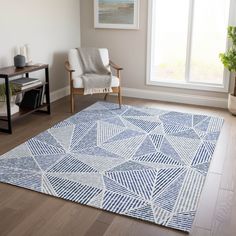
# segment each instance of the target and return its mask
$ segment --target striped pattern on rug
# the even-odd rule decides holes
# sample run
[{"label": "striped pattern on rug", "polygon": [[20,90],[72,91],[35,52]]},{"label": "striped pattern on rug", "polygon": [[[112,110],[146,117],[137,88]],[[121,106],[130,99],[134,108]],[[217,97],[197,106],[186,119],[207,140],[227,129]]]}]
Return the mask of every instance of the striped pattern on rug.
[{"label": "striped pattern on rug", "polygon": [[198,203],[220,132],[223,123],[223,119],[216,117],[146,108],[141,108],[123,105],[119,110],[117,104],[98,102],[73,116],[31,139],[0,157],[0,181],[87,205],[180,230],[189,232],[192,226]]}]

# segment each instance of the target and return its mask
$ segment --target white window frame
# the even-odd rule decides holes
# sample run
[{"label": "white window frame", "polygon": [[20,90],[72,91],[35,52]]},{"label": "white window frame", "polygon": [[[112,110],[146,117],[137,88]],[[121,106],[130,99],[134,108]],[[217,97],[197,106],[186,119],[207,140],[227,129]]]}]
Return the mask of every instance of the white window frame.
[{"label": "white window frame", "polygon": [[[190,63],[191,51],[191,40],[193,26],[192,28],[193,11],[195,9],[193,8],[195,0],[190,0],[190,9],[188,31],[188,36],[186,62],[186,66],[185,77],[185,81],[178,82],[174,81],[156,81],[152,80],[151,75],[151,63],[153,60],[153,54],[152,50],[154,42],[153,37],[153,22],[152,18],[154,9],[153,8],[153,0],[148,0],[148,20],[147,49],[146,82],[147,85],[153,85],[165,87],[170,87],[187,89],[200,90],[209,91],[220,92],[224,93],[229,92],[230,78],[230,72],[226,69],[224,69],[224,75],[223,84],[219,84],[205,83],[189,81],[189,68],[188,64]],[[230,26],[236,24],[236,17],[235,13],[236,7],[236,0],[230,0],[229,23]],[[226,48],[228,48],[228,42],[226,34]]]}]

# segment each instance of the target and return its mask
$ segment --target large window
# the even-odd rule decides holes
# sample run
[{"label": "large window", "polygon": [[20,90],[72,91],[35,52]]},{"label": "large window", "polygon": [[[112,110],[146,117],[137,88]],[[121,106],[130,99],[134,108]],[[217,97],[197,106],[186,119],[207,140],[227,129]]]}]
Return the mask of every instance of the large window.
[{"label": "large window", "polygon": [[219,53],[226,51],[227,41],[227,28],[230,18],[230,6],[232,7],[233,0],[149,0],[149,36],[148,59],[148,83],[153,84],[191,88],[204,89],[219,91],[226,91],[228,88],[229,73],[224,68],[219,58]]}]

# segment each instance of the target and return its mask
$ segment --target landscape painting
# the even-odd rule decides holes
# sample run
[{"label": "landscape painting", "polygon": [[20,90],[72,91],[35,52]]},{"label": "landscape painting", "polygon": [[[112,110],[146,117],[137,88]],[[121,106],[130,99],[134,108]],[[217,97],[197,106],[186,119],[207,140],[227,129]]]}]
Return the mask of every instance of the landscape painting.
[{"label": "landscape painting", "polygon": [[95,25],[95,28],[110,28],[131,29],[138,29],[139,1],[137,0],[94,0]]}]

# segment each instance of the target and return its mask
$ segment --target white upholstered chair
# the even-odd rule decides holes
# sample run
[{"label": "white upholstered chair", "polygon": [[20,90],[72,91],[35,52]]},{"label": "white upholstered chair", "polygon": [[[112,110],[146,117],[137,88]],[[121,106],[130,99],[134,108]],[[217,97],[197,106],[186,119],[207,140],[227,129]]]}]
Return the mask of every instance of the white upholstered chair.
[{"label": "white upholstered chair", "polygon": [[[65,63],[65,67],[68,73],[68,75],[70,82],[70,87],[71,107],[71,111],[73,114],[74,110],[74,95],[83,95],[84,93],[83,82],[81,76],[83,73],[83,69],[81,61],[78,50],[76,49],[71,49],[68,54],[68,59]],[[115,69],[116,73],[117,74],[112,76],[112,81],[111,85],[113,92],[111,93],[117,93],[118,95],[119,106],[121,107],[122,101],[120,83],[121,76],[120,75],[120,71],[124,69],[112,62],[109,58],[108,49],[104,48],[100,48],[99,50],[101,57],[104,66],[111,70],[111,68]],[[104,99],[106,100],[108,94],[106,94]]]}]

